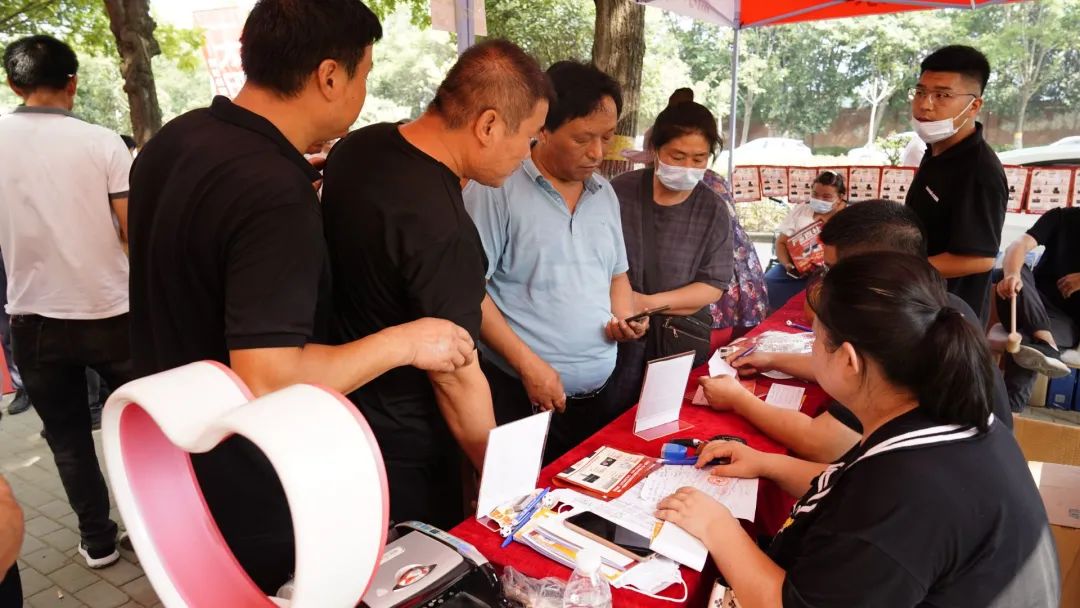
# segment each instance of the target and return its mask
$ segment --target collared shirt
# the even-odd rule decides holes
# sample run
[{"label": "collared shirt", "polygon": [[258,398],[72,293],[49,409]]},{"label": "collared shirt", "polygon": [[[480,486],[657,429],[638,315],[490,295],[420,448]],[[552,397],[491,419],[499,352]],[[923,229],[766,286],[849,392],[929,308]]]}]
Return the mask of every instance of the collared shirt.
[{"label": "collared shirt", "polygon": [[1056,555],[1044,507],[1025,460],[1010,432],[995,419],[987,432],[936,422],[918,408],[888,421],[815,479],[768,550],[771,558],[786,571],[782,589],[783,606],[986,606],[995,608],[1056,605],[1060,589]]},{"label": "collared shirt", "polygon": [[301,346],[324,332],[328,317],[323,307],[329,303],[329,274],[320,210],[312,182],[320,175],[269,121],[220,97],[216,97],[210,108],[192,111],[168,123],[142,150],[133,169],[129,216],[132,272],[131,281],[133,357],[139,373],[151,373],[207,358],[228,364],[228,350]]},{"label": "collared shirt", "polygon": [[[927,240],[928,256],[944,254],[993,258],[998,254],[1008,198],[1008,187],[1003,168],[996,154],[983,138],[983,126],[976,122],[976,130],[968,137],[939,155],[933,155],[929,148],[912,182],[906,202],[919,216]],[[948,279],[948,290],[966,301],[985,324],[989,314],[990,271],[983,273]]]},{"label": "collared shirt", "polygon": [[[559,373],[566,393],[572,396],[591,392],[603,387],[615,367],[617,344],[607,339],[604,328],[612,317],[610,289],[613,277],[627,272],[628,265],[618,200],[610,184],[600,176],[589,177],[573,214],[564,199],[541,173],[530,158],[498,189],[470,183],[464,191],[465,206],[476,224],[488,258],[488,292],[517,336]],[[486,348],[484,354],[506,372],[515,373],[499,355]]]},{"label": "collared shirt", "polygon": [[0,222],[0,242],[7,274],[8,314],[34,314],[61,319],[103,319],[128,313],[128,263],[110,201],[128,197],[128,175],[133,158],[118,134],[82,120],[60,108],[22,106],[0,119]]}]

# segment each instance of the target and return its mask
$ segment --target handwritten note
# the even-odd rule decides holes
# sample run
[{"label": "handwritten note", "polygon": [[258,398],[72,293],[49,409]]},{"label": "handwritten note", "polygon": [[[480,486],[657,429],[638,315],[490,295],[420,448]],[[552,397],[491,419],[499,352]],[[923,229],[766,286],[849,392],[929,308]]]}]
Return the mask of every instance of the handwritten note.
[{"label": "handwritten note", "polygon": [[774,383],[771,387],[765,399],[765,402],[779,408],[797,411],[801,408],[805,392],[805,388],[797,386]]}]

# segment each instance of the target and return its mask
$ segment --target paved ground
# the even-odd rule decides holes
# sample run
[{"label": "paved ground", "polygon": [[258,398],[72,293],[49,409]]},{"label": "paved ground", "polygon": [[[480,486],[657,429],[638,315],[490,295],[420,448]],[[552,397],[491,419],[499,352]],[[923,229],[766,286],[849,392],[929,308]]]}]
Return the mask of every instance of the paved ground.
[{"label": "paved ground", "polygon": [[[79,541],[76,519],[65,498],[51,454],[44,440],[40,437],[41,421],[32,410],[16,416],[4,414],[0,422],[0,470],[12,486],[25,515],[26,532],[19,565],[26,604],[33,608],[128,608],[161,606],[134,554],[124,554],[118,564],[99,570],[89,570],[76,550]],[[1036,419],[1080,425],[1080,412],[1065,412],[1030,407],[1024,415]],[[4,412],[11,397],[7,396],[0,403]],[[94,432],[98,437],[99,459],[103,463],[100,453],[100,432]],[[113,519],[120,523],[114,504]]]},{"label": "paved ground", "polygon": [[[133,554],[124,554],[118,563],[100,570],[89,570],[77,552],[79,538],[76,519],[64,494],[51,453],[40,435],[41,423],[34,410],[15,416],[6,415],[10,395],[0,402],[5,413],[0,421],[0,470],[11,485],[24,512],[26,529],[19,565],[26,605],[35,608],[119,608],[161,606]],[[100,432],[96,432],[100,462]],[[113,519],[120,521],[114,505]]]}]

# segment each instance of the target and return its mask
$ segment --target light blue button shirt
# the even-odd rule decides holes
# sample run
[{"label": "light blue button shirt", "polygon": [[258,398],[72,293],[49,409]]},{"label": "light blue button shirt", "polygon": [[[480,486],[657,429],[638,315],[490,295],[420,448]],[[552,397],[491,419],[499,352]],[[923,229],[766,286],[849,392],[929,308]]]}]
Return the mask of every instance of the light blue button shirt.
[{"label": "light blue button shirt", "polygon": [[[572,215],[564,199],[541,174],[529,158],[500,188],[491,188],[472,182],[463,191],[465,206],[476,225],[488,258],[488,292],[518,337],[558,372],[568,396],[586,394],[602,387],[615,368],[617,345],[605,336],[605,326],[612,317],[610,291],[612,278],[627,271],[628,265],[622,230],[619,202],[609,182],[598,176],[590,177]],[[485,357],[508,373],[516,375],[509,365],[491,349],[484,348]]]}]

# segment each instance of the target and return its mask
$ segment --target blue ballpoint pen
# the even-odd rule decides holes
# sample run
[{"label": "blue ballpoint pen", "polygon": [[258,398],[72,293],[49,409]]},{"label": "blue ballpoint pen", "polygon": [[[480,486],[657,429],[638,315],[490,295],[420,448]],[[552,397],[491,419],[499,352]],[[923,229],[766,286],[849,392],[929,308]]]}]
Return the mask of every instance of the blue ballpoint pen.
[{"label": "blue ballpoint pen", "polygon": [[789,320],[785,323],[790,327],[795,328],[803,331],[810,332],[814,332],[813,328],[805,326],[801,324]]},{"label": "blue ballpoint pen", "polygon": [[546,488],[531,501],[529,503],[518,517],[512,527],[511,532],[503,541],[500,548],[506,548],[513,540],[514,536],[531,518],[535,513],[539,506],[543,498],[550,490],[550,488]]}]

